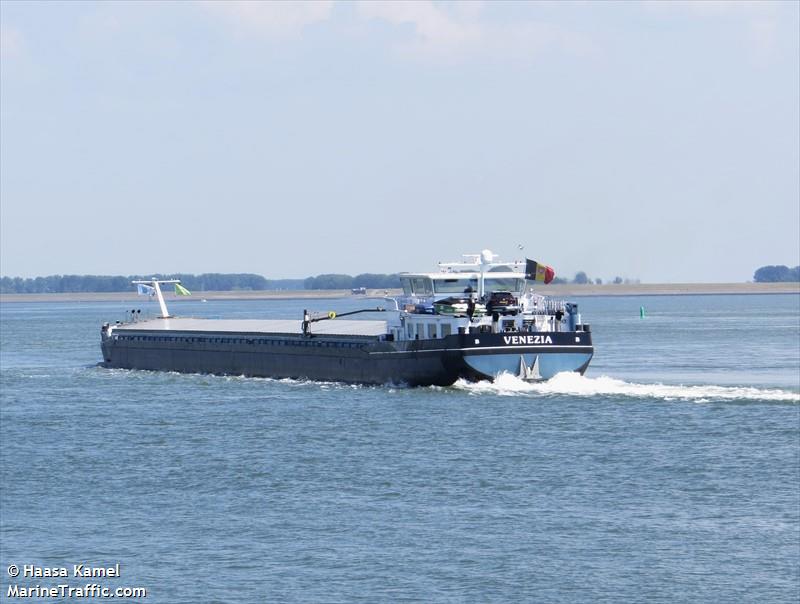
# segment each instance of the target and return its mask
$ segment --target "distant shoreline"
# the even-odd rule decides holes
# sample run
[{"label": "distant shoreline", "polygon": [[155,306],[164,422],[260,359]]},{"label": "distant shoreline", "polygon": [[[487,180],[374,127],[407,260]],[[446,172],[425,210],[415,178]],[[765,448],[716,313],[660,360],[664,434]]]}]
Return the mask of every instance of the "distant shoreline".
[{"label": "distant shoreline", "polygon": [[[536,287],[543,294],[558,297],[611,296],[703,295],[746,294],[800,294],[800,283],[693,283],[689,284],[613,284],[593,285],[560,284]],[[389,297],[399,295],[402,291],[398,289],[387,290],[369,289],[366,296],[354,295],[348,290],[292,290],[193,292],[192,299],[221,300],[277,300],[300,299],[338,299],[351,298],[356,299],[382,297],[388,292]],[[0,303],[29,302],[91,302],[114,301],[142,301],[135,291],[127,292],[102,292],[35,294],[0,294]]]}]

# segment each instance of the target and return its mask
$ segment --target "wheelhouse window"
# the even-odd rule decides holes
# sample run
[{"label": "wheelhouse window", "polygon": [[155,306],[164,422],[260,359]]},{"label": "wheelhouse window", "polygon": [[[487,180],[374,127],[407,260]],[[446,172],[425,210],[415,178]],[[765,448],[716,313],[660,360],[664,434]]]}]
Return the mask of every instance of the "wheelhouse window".
[{"label": "wheelhouse window", "polygon": [[433,293],[431,284],[431,280],[428,278],[414,278],[412,281],[413,293],[416,295],[430,295]]},{"label": "wheelhouse window", "polygon": [[478,288],[478,282],[477,278],[453,278],[449,279],[438,279],[434,282],[435,294],[448,293],[465,293],[465,291],[477,292]]},{"label": "wheelhouse window", "polygon": [[520,278],[486,278],[484,282],[484,287],[486,292],[499,291],[522,292],[524,288],[524,280]]}]

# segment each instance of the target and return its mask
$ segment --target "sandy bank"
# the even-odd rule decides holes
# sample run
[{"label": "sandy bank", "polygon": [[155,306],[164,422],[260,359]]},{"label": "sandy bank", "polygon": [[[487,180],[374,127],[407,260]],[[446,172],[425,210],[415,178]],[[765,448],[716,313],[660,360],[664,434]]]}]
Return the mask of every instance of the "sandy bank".
[{"label": "sandy bank", "polygon": [[[544,294],[559,297],[604,296],[695,295],[744,294],[784,294],[789,293],[800,294],[800,283],[719,283],[701,284],[621,284],[585,285],[563,284],[544,286],[537,288]],[[348,290],[282,290],[272,291],[194,292],[193,299],[222,300],[338,299],[345,298],[362,299],[361,295],[355,296]],[[89,302],[112,301],[142,301],[140,297],[133,292],[91,293],[17,294],[0,294],[0,303],[24,302]],[[386,290],[369,290],[366,297],[380,297],[385,296]],[[389,296],[399,294],[401,290],[388,290]]]}]

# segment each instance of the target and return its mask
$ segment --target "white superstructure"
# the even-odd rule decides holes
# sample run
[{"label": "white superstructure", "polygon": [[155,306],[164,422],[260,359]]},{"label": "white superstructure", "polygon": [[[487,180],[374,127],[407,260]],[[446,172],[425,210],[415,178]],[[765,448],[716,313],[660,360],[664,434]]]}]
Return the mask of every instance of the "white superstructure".
[{"label": "white superstructure", "polygon": [[399,312],[398,323],[391,326],[395,340],[439,338],[458,333],[546,332],[575,330],[580,321],[576,305],[547,298],[534,292],[531,281],[526,280],[525,261],[500,262],[497,256],[488,249],[478,254],[465,254],[460,262],[440,262],[438,272],[400,273],[403,295],[395,300]]}]

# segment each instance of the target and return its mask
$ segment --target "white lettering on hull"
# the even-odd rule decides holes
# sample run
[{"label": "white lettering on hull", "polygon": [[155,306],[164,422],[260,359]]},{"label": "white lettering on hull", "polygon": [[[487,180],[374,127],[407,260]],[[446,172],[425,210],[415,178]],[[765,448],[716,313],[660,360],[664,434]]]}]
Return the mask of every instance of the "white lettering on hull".
[{"label": "white lettering on hull", "polygon": [[503,338],[505,345],[524,345],[547,344],[552,344],[552,338],[548,335],[515,335],[513,336],[504,336]]}]

